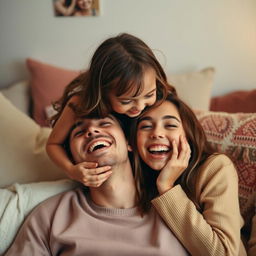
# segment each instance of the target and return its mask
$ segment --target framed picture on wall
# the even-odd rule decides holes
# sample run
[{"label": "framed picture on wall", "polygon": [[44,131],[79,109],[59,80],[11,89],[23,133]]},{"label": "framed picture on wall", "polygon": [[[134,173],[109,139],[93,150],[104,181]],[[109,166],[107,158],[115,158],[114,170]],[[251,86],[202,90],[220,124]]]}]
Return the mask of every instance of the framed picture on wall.
[{"label": "framed picture on wall", "polygon": [[83,17],[98,16],[100,13],[100,0],[52,0],[53,2],[54,13],[56,17],[65,17],[69,16],[76,17]]}]

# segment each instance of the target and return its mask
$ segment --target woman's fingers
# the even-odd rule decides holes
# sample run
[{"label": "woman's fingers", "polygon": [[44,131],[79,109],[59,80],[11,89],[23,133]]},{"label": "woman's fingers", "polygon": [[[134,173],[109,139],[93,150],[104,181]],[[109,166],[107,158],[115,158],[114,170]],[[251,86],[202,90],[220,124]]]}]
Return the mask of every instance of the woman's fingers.
[{"label": "woman's fingers", "polygon": [[174,160],[178,158],[178,148],[177,144],[175,140],[173,140],[172,143],[172,154],[171,159]]},{"label": "woman's fingers", "polygon": [[185,161],[187,162],[189,160],[191,152],[189,144],[187,141],[187,140],[184,135],[180,136],[180,152],[178,158],[178,160]]}]

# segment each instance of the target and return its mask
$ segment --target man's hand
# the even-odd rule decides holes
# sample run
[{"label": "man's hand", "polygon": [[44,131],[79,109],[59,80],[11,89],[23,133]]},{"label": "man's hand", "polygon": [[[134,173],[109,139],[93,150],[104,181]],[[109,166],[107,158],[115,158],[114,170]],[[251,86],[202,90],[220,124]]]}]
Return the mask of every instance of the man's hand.
[{"label": "man's hand", "polygon": [[74,180],[78,181],[89,187],[98,187],[103,183],[112,175],[111,166],[96,167],[99,165],[97,163],[89,162],[83,162],[72,166],[71,170],[69,172],[69,177]]},{"label": "man's hand", "polygon": [[162,170],[161,170],[156,182],[159,194],[161,195],[167,191],[172,188],[175,182],[187,167],[188,165],[191,153],[190,147],[185,137],[184,136],[180,136],[180,152],[178,152],[178,146],[174,139],[172,142],[173,151],[170,159]]}]

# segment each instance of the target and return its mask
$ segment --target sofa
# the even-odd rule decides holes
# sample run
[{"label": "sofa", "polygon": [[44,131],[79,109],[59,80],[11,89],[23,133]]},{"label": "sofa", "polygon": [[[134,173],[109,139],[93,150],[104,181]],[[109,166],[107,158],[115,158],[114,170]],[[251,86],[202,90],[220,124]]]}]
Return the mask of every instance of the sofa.
[{"label": "sofa", "polygon": [[[26,63],[31,79],[14,83],[8,87],[0,90],[0,116],[1,120],[0,133],[1,138],[0,171],[1,175],[0,186],[0,233],[1,237],[0,254],[1,256],[11,243],[24,219],[35,206],[44,200],[56,194],[77,187],[77,183],[66,179],[64,173],[51,162],[45,151],[45,144],[51,130],[48,120],[53,113],[51,103],[60,97],[65,86],[82,71],[69,70],[51,65],[34,59],[27,59]],[[179,96],[185,100],[194,110],[205,131],[208,140],[217,151],[227,154],[233,161],[237,169],[239,180],[239,198],[241,213],[245,222],[242,232],[246,247],[248,247],[248,255],[256,255],[256,219],[255,214],[256,204],[256,106],[256,90],[233,92],[221,96],[211,97],[211,92],[215,72],[214,68],[210,67],[202,70],[180,74],[171,74],[168,79],[177,89]]]}]

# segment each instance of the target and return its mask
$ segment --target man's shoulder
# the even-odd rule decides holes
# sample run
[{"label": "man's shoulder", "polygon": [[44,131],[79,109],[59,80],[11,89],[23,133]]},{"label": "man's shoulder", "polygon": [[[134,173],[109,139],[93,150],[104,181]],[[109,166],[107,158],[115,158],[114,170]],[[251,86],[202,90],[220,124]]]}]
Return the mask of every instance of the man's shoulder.
[{"label": "man's shoulder", "polygon": [[[65,206],[67,204],[69,204],[73,201],[81,201],[82,197],[82,195],[84,195],[84,193],[81,188],[74,188],[76,189],[69,190],[53,196],[47,199],[37,206],[34,212],[41,212],[45,213],[50,214],[55,212],[57,208]],[[85,199],[85,196],[83,196],[84,197]]]}]

